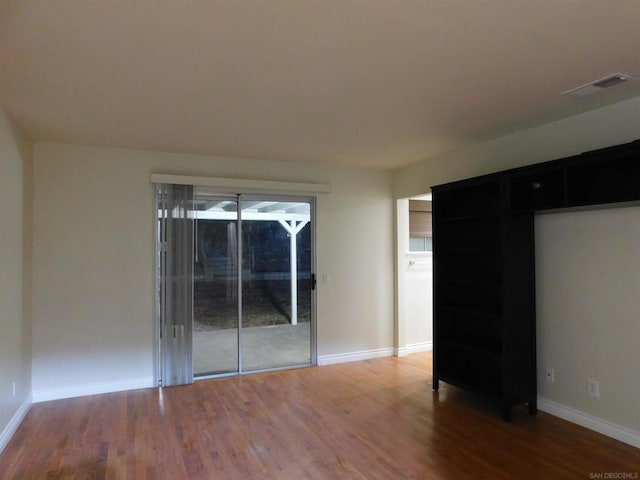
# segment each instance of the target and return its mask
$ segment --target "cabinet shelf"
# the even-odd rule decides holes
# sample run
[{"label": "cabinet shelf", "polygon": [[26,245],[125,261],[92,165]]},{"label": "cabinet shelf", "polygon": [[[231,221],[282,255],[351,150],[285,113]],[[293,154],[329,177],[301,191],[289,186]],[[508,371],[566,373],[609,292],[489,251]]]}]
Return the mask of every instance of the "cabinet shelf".
[{"label": "cabinet shelf", "polygon": [[490,286],[496,287],[500,286],[501,282],[499,279],[490,277],[480,277],[472,278],[466,277],[464,278],[446,277],[439,280],[444,284],[460,284],[467,285]]},{"label": "cabinet shelf", "polygon": [[444,381],[471,391],[475,393],[482,393],[496,399],[501,395],[503,388],[503,378],[500,357],[489,353],[460,347],[449,344],[443,343],[436,362],[438,374]]},{"label": "cabinet shelf", "polygon": [[460,196],[454,191],[443,191],[440,197],[440,215],[442,219],[457,219],[484,218],[491,215],[499,215],[501,212],[500,195],[501,187],[500,182],[482,182],[468,187],[468,195],[464,196]]},{"label": "cabinet shelf", "polygon": [[443,247],[438,249],[439,253],[458,253],[481,254],[497,254],[501,251],[495,246],[469,246],[467,247]]},{"label": "cabinet shelf", "polygon": [[439,311],[443,312],[447,312],[470,316],[496,319],[500,319],[502,316],[498,308],[494,308],[484,305],[443,305],[439,307]]},{"label": "cabinet shelf", "polygon": [[565,172],[561,169],[535,168],[525,174],[514,176],[510,181],[510,206],[513,211],[530,211],[534,210],[559,208],[564,207],[566,203],[565,194]]},{"label": "cabinet shelf", "polygon": [[476,308],[468,306],[463,307],[459,306],[450,306],[444,305],[439,307],[439,311],[446,312],[461,314],[470,316],[497,319],[501,318],[499,312],[486,308]]},{"label": "cabinet shelf", "polygon": [[481,314],[495,316],[500,316],[502,309],[501,295],[502,289],[499,283],[495,282],[488,283],[484,282],[480,283],[476,282],[441,282],[436,278],[436,286],[437,306],[448,310],[466,314]]},{"label": "cabinet shelf", "polygon": [[465,337],[455,337],[457,338],[446,339],[442,340],[442,346],[446,348],[447,346],[459,349],[466,350],[483,355],[487,355],[499,360],[502,350],[500,340],[489,338]]},{"label": "cabinet shelf", "polygon": [[458,248],[436,248],[438,261],[436,265],[435,274],[437,279],[447,282],[464,281],[473,282],[498,283],[502,281],[503,276],[501,266],[501,252],[494,246],[490,247]]},{"label": "cabinet shelf", "polygon": [[631,153],[619,157],[605,160],[592,160],[583,164],[574,165],[567,168],[567,197],[569,206],[581,206],[586,205],[636,201],[640,199],[640,156],[636,153]]},{"label": "cabinet shelf", "polygon": [[471,376],[466,372],[454,369],[450,370],[444,367],[439,377],[445,382],[473,393],[479,394],[495,402],[501,402],[502,383],[500,378],[497,374],[485,373],[477,373]]},{"label": "cabinet shelf", "polygon": [[519,212],[604,205],[612,203],[633,202],[640,201],[640,140],[630,143],[589,152],[571,157],[506,171],[498,174],[507,179],[509,208],[513,212]]},{"label": "cabinet shelf", "polygon": [[491,212],[484,213],[480,212],[481,213],[472,214],[451,216],[442,218],[442,221],[447,223],[471,221],[482,220],[494,220],[496,221],[500,219],[500,214],[498,214]]}]

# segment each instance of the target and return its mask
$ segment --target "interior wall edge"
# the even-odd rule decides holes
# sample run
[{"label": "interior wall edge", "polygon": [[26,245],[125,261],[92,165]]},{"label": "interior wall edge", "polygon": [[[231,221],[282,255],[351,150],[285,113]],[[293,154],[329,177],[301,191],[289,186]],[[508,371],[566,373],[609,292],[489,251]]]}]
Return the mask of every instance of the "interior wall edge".
[{"label": "interior wall edge", "polygon": [[125,379],[118,381],[82,384],[60,388],[33,390],[33,403],[37,403],[55,400],[92,395],[147,388],[152,388],[157,386],[152,376],[137,378]]},{"label": "interior wall edge", "polygon": [[324,355],[319,355],[317,361],[318,366],[324,366],[355,361],[367,360],[376,358],[389,357],[394,355],[394,349],[390,347],[386,348],[344,353]]},{"label": "interior wall edge", "polygon": [[538,396],[538,409],[544,412],[584,427],[638,448],[640,448],[640,431],[636,431],[581,411],[546,399]]},{"label": "interior wall edge", "polygon": [[9,442],[28,413],[33,403],[31,394],[29,394],[22,404],[21,404],[5,427],[0,433],[0,455]]}]

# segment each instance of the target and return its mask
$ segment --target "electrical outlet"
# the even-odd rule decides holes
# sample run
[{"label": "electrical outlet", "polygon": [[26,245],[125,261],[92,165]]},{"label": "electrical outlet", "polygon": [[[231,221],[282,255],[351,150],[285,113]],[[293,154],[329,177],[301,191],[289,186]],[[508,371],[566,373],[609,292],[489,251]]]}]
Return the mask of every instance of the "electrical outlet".
[{"label": "electrical outlet", "polygon": [[599,381],[596,379],[592,378],[588,378],[587,381],[587,392],[588,396],[597,397],[595,398],[600,398],[600,392]]},{"label": "electrical outlet", "polygon": [[546,371],[546,376],[547,382],[552,383],[556,382],[555,381],[555,373],[553,368],[548,368]]}]

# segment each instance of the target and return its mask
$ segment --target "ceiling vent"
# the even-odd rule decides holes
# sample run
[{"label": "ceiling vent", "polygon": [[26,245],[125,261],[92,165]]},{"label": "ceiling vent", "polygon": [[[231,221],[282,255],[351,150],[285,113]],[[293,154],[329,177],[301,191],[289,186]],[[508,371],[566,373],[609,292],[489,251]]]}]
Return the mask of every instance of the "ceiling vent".
[{"label": "ceiling vent", "polygon": [[635,78],[626,74],[616,73],[575,88],[562,92],[563,95],[569,94],[576,97],[584,97],[592,95],[606,89],[625,82],[629,80],[635,80]]}]

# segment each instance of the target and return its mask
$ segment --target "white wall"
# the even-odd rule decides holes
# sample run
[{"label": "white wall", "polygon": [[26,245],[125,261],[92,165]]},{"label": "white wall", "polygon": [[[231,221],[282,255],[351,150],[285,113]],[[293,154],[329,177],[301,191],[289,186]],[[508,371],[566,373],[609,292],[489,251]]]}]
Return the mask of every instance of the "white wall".
[{"label": "white wall", "polygon": [[391,174],[382,172],[288,163],[225,159],[201,156],[38,143],[35,150],[33,377],[34,399],[39,400],[150,384],[154,371],[154,245],[153,196],[149,176],[151,172],[331,184],[332,192],[317,198],[318,271],[329,273],[330,283],[318,285],[318,353],[320,357],[335,358],[356,352],[391,351],[393,343],[393,210]]},{"label": "white wall", "polygon": [[[640,432],[640,416],[637,409],[640,404],[640,313],[638,302],[640,294],[640,207],[631,207],[590,211],[540,215],[536,217],[536,242],[538,374],[539,395],[546,399]],[[597,379],[600,385],[600,399],[587,395],[586,382],[589,377]],[[551,384],[544,379],[546,368],[554,368],[555,381]]]},{"label": "white wall", "polygon": [[[558,369],[558,379],[552,390],[539,376],[538,387],[542,397],[541,407],[609,434],[619,434],[628,428],[632,432],[617,436],[640,446],[640,425],[637,414],[640,392],[637,346],[640,342],[640,323],[630,315],[638,309],[639,278],[636,270],[639,263],[637,221],[629,219],[624,239],[600,238],[595,234],[604,230],[592,222],[580,236],[559,228],[564,221],[573,222],[572,215],[593,215],[572,213],[565,216],[543,218],[537,222],[539,240],[545,243],[544,247],[538,246],[537,253],[557,242],[559,250],[551,250],[537,260],[540,271],[537,283],[538,355],[543,366],[549,363]],[[394,177],[394,192],[397,199],[426,192],[430,186],[514,167],[558,158],[594,149],[627,142],[640,138],[640,97],[484,143],[396,171]],[[589,376],[598,376],[605,394],[596,402],[584,398],[584,380]],[[614,310],[617,333],[601,328],[602,318],[615,297],[625,304]],[[559,270],[549,270],[549,265],[573,249],[580,254],[572,256],[573,262],[562,261],[562,276]],[[598,218],[611,220],[617,228],[621,222],[613,209],[592,213]],[[573,294],[548,296],[558,285],[561,278],[572,284],[563,286]],[[603,277],[621,290],[614,297],[609,289],[602,290]],[[600,299],[602,304],[582,303],[587,297]],[[590,335],[573,336],[584,326]],[[632,217],[638,210],[626,210],[624,214]],[[597,271],[602,278],[593,278]],[[579,244],[583,235],[585,243]]]},{"label": "white wall", "polygon": [[394,180],[394,192],[396,198],[404,198],[424,194],[430,191],[431,186],[524,165],[556,159],[595,149],[627,142],[640,138],[640,96],[636,98],[538,127],[488,141],[475,144],[468,148],[423,161],[395,171]]},{"label": "white wall", "polygon": [[[406,261],[407,289],[407,296],[409,300],[407,304],[407,347],[410,352],[428,350],[432,348],[433,339],[432,334],[433,302],[432,283],[433,279],[432,258],[431,253],[421,255],[413,255]],[[410,265],[409,261],[414,261],[415,265]]]},{"label": "white wall", "polygon": [[0,109],[0,333],[0,452],[26,412],[30,403],[31,385],[31,318],[30,274],[32,169],[32,144],[27,135]]}]

